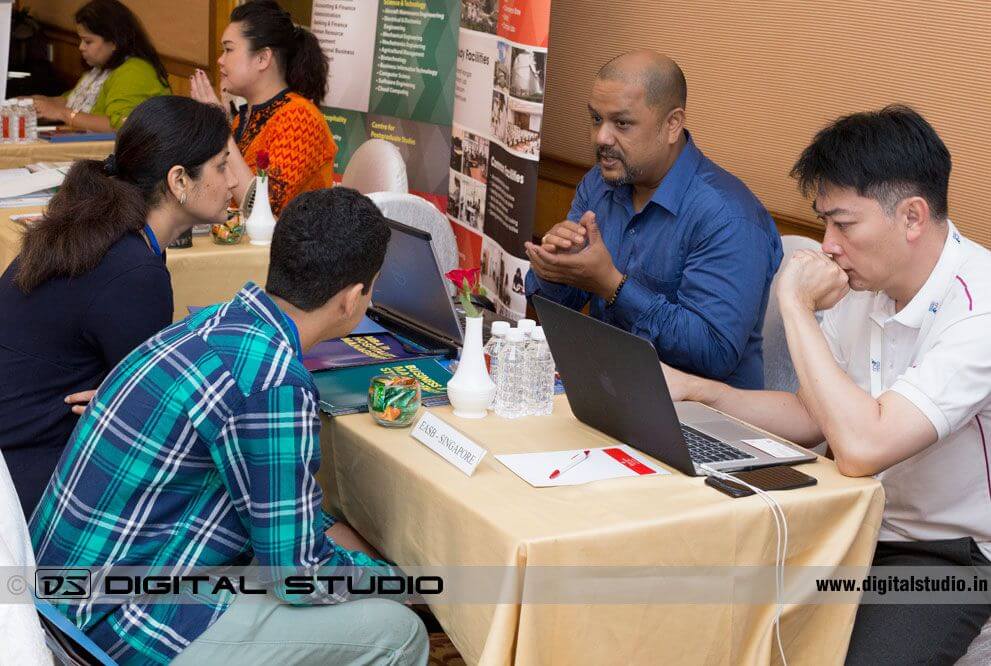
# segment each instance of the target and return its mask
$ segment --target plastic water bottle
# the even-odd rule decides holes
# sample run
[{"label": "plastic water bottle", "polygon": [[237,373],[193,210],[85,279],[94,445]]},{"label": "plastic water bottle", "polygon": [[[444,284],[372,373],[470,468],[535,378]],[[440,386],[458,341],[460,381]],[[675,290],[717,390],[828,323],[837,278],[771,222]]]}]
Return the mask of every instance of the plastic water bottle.
[{"label": "plastic water bottle", "polygon": [[517,327],[508,331],[504,345],[498,357],[497,366],[498,373],[495,409],[496,415],[505,418],[517,418],[526,415],[526,381],[523,334]]},{"label": "plastic water bottle", "polygon": [[3,101],[0,105],[0,138],[0,142],[6,144],[13,142],[13,126],[11,116],[11,103],[8,101]]},{"label": "plastic water bottle", "polygon": [[[484,346],[483,350],[489,374],[493,382],[497,382],[498,356],[505,343],[507,334],[510,329],[510,322],[500,321],[492,323],[489,339]],[[494,396],[489,408],[493,408],[495,403],[495,396]]]},{"label": "plastic water bottle", "polygon": [[10,143],[22,143],[25,141],[23,132],[24,126],[22,123],[23,117],[20,105],[16,99],[9,102],[10,106]]},{"label": "plastic water bottle", "polygon": [[24,117],[24,141],[37,141],[37,115],[33,100],[29,98],[20,99],[21,112]]},{"label": "plastic water bottle", "polygon": [[523,318],[525,319],[520,319],[517,323],[517,328],[523,332],[525,340],[529,340],[533,331],[536,326],[536,322],[531,319],[527,319]]},{"label": "plastic water bottle", "polygon": [[555,364],[542,327],[537,326],[533,331],[531,343],[527,346],[525,355],[526,379],[527,413],[531,415],[548,415],[552,413],[553,404],[555,373]]}]

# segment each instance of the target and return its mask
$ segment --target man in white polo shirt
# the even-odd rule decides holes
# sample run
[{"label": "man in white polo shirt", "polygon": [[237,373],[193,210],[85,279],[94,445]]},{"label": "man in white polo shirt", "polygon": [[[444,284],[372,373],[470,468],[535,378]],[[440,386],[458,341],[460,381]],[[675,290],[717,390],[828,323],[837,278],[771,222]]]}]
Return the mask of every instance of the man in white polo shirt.
[{"label": "man in white polo shirt", "polygon": [[[909,108],[897,106],[843,117],[819,132],[791,171],[826,227],[822,252],[799,251],[783,266],[777,289],[789,350],[801,386],[798,393],[741,390],[664,367],[674,399],[699,401],[809,447],[826,439],[842,474],[850,476],[874,475],[884,484],[886,502],[874,565],[987,565],[991,549],[991,253],[961,235],[947,217],[947,192],[952,160],[945,145],[925,119]],[[858,610],[846,664],[952,664],[963,654],[991,613],[991,605],[864,605]],[[814,313],[825,310],[821,328]]]}]

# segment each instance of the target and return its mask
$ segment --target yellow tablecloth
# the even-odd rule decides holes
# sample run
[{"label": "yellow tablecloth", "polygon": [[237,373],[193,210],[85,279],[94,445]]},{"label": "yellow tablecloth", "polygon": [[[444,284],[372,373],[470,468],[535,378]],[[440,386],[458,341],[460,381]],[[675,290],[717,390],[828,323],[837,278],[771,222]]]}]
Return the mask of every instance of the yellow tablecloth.
[{"label": "yellow tablecloth", "polygon": [[46,141],[37,141],[23,144],[0,144],[0,168],[4,169],[21,167],[38,162],[58,162],[71,161],[79,159],[103,159],[114,150],[114,141],[87,141],[54,143]]},{"label": "yellow tablecloth", "polygon": [[[490,451],[470,479],[409,436],[410,431],[378,428],[367,414],[323,419],[321,484],[328,492],[327,503],[391,559],[405,566],[478,565],[515,566],[524,580],[528,568],[544,565],[620,565],[638,566],[773,565],[776,539],[773,518],[761,498],[730,499],[705,486],[703,480],[678,474],[610,480],[579,486],[537,489],[529,486],[493,457],[497,454],[603,446],[611,440],[574,420],[564,396],[557,397],[553,415],[509,421],[492,416],[478,421],[458,419],[447,406],[433,411]],[[668,605],[433,604],[432,609],[467,662],[490,665],[597,664],[767,664],[779,661],[770,629],[774,605]],[[883,505],[883,493],[877,480],[843,478],[829,460],[800,468],[819,479],[818,486],[775,494],[789,521],[788,565],[810,566],[866,566],[871,559]],[[853,604],[787,606],[782,617],[782,634],[789,665],[842,664],[856,609]]]},{"label": "yellow tablecloth", "polygon": [[[267,276],[269,247],[250,245],[246,237],[240,243],[232,246],[216,245],[210,236],[194,236],[194,247],[184,249],[168,249],[167,254],[167,264],[172,277],[174,304],[174,322],[188,315],[187,305],[203,306],[230,299],[245,282],[251,279],[263,287]],[[42,210],[36,207],[25,209],[5,209],[0,216],[0,272],[4,271],[20,251],[23,226],[11,220],[9,216],[24,213],[38,213]]]},{"label": "yellow tablecloth", "polygon": [[167,264],[172,277],[174,305],[174,322],[188,315],[187,305],[203,306],[231,299],[234,295],[247,281],[251,280],[264,287],[267,276],[269,259],[269,247],[251,245],[246,237],[239,244],[231,246],[214,244],[210,236],[194,236],[192,248],[167,250]]}]

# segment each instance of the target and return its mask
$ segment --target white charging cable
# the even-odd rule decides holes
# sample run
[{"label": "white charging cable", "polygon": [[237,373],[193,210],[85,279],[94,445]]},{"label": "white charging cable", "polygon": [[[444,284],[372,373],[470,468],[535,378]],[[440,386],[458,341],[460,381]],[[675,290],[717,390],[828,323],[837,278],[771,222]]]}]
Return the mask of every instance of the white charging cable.
[{"label": "white charging cable", "polygon": [[739,484],[751,490],[760,497],[770,508],[775,521],[776,535],[775,583],[776,589],[776,610],[773,624],[783,666],[787,666],[780,630],[780,619],[783,606],[782,597],[784,586],[784,566],[787,552],[788,534],[787,522],[783,511],[778,503],[769,493],[738,478],[715,469],[704,463],[698,466],[707,474],[723,480]]}]

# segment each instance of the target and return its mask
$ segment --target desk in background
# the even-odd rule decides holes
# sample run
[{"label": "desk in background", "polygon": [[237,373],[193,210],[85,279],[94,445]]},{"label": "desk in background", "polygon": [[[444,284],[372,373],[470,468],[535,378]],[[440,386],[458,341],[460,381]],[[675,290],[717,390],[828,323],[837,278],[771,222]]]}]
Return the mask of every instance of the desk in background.
[{"label": "desk in background", "polygon": [[[167,250],[167,264],[172,277],[175,322],[188,315],[187,305],[203,306],[230,299],[249,279],[264,287],[268,269],[269,247],[251,245],[246,237],[237,246],[218,245],[208,236],[194,236],[193,248]],[[41,213],[41,208],[3,209],[0,213],[0,274],[4,271],[20,251],[23,226],[11,220],[10,215],[29,213]]]},{"label": "desk in background", "polygon": [[81,159],[95,159],[102,160],[114,151],[114,141],[86,141],[53,143],[48,141],[34,141],[29,143],[17,144],[0,144],[0,169],[16,168],[39,162],[63,162]]},{"label": "desk in background", "polygon": [[[492,416],[476,421],[455,418],[448,406],[431,409],[489,451],[470,479],[409,436],[409,429],[391,430],[375,426],[367,413],[322,420],[320,479],[330,510],[343,517],[385,555],[403,566],[480,565],[517,567],[522,582],[529,567],[547,565],[684,566],[773,565],[776,534],[770,511],[760,498],[731,499],[704,485],[704,479],[673,474],[603,481],[577,486],[537,489],[529,486],[494,458],[495,454],[598,447],[613,440],[576,422],[563,396],[558,396],[552,416],[506,420]],[[430,607],[468,663],[489,665],[584,664],[767,664],[779,660],[771,629],[774,605],[564,605],[518,604],[436,604]],[[883,493],[877,480],[844,478],[828,460],[799,468],[818,478],[818,486],[775,494],[789,520],[788,565],[865,566],[870,564],[883,507]],[[785,606],[781,632],[789,665],[842,664],[856,610],[855,604]]]}]

